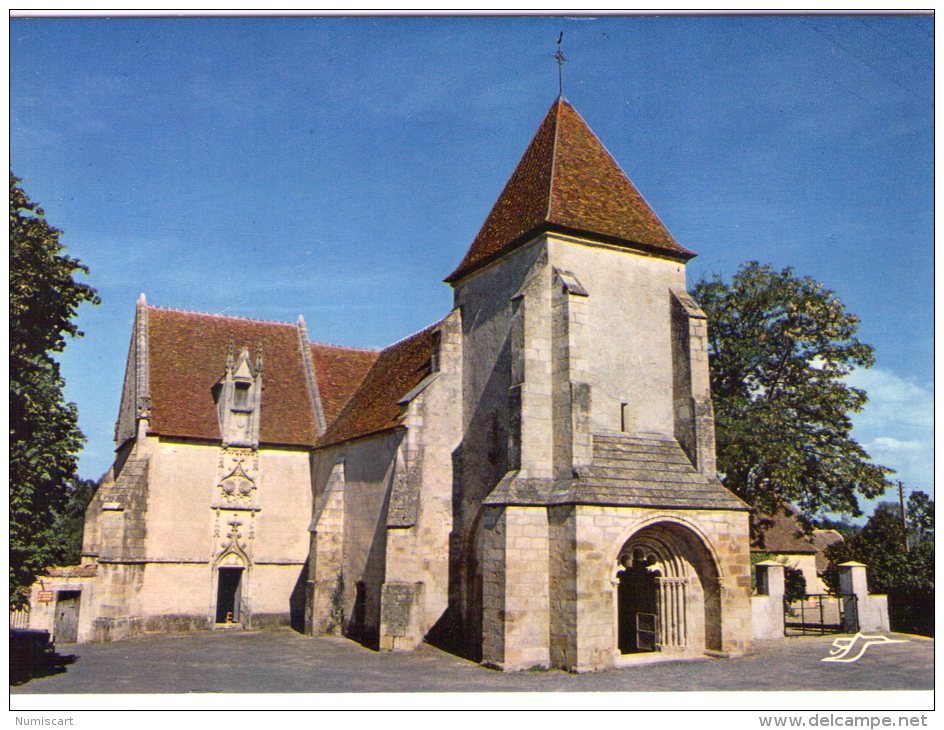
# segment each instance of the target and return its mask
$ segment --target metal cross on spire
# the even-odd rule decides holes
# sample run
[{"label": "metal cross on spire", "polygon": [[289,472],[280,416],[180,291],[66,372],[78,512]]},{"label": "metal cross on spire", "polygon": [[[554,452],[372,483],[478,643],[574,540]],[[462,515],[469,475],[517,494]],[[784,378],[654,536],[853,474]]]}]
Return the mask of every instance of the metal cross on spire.
[{"label": "metal cross on spire", "polygon": [[561,46],[563,35],[563,31],[561,31],[557,40],[557,50],[554,56],[558,65],[559,75],[559,94],[562,98],[562,70],[563,64],[568,61],[563,54]]}]

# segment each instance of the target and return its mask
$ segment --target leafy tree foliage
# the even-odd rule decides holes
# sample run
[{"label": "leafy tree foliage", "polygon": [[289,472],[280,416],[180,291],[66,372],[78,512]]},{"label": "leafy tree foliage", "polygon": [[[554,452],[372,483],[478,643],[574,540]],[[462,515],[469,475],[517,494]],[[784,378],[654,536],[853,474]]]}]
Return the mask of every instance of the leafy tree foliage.
[{"label": "leafy tree foliage", "polygon": [[806,578],[801,570],[788,565],[784,572],[784,597],[786,601],[793,602],[803,600],[807,594],[807,589]]},{"label": "leafy tree foliage", "polygon": [[[905,550],[905,528],[902,523],[899,505],[894,503],[879,503],[872,516],[858,534],[827,549],[827,556],[833,565],[852,560],[866,564],[868,568],[868,582],[870,592],[889,595],[889,619],[893,629],[933,634],[934,549],[933,502],[924,492],[914,492],[909,499],[907,510],[910,550]],[[823,577],[832,590],[838,590],[838,571],[832,566]]]},{"label": "leafy tree foliage", "polygon": [[890,486],[885,476],[891,471],[870,462],[868,454],[852,437],[850,415],[861,410],[867,401],[866,393],[847,384],[843,379],[855,368],[873,364],[872,348],[857,339],[858,319],[846,311],[835,295],[810,277],[797,278],[790,267],[777,272],[770,266],[750,261],[739,268],[729,285],[719,278],[699,282],[692,293],[708,316],[712,395],[715,409],[718,469],[725,486],[761,512],[772,514],[784,505],[794,504],[806,519],[821,511],[860,514],[856,495],[874,498]]},{"label": "leafy tree foliage", "polygon": [[62,536],[63,544],[63,552],[60,558],[61,564],[71,565],[80,563],[84,528],[85,511],[97,487],[97,481],[76,477],[67,485],[66,501],[62,512],[57,518],[57,533]]},{"label": "leafy tree foliage", "polygon": [[933,542],[934,534],[934,503],[928,495],[922,491],[915,491],[908,498],[906,512],[910,538],[916,544],[927,538]]},{"label": "leafy tree foliage", "polygon": [[19,186],[20,180],[10,173],[10,586],[11,604],[22,604],[23,592],[42,569],[61,560],[65,544],[57,524],[68,503],[68,486],[76,474],[77,453],[84,439],[77,425],[76,406],[63,400],[63,379],[53,354],[64,350],[67,337],[82,336],[74,321],[78,306],[83,302],[100,303],[94,288],[75,280],[74,275],[89,271],[77,260],[65,255],[59,238],[61,233],[45,220],[44,213]]}]

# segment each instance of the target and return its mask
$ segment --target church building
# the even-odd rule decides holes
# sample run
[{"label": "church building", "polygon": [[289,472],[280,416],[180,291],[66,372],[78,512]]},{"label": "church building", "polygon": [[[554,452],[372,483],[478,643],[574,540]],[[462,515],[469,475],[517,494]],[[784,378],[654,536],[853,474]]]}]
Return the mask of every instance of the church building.
[{"label": "church building", "polygon": [[164,309],[139,299],[116,429],[117,459],[87,509],[83,565],[54,569],[33,588],[34,625],[73,627],[79,641],[109,640],[142,631],[292,625],[311,634],[343,634],[380,650],[411,650],[425,640],[504,670],[548,667],[584,672],[661,658],[744,653],[752,642],[749,509],[716,479],[705,316],[686,291],[685,263],[696,254],[678,244],[569,101],[556,99],[465,255],[446,279],[455,297],[451,311],[423,330],[377,352],[311,342],[303,320],[285,324]]}]

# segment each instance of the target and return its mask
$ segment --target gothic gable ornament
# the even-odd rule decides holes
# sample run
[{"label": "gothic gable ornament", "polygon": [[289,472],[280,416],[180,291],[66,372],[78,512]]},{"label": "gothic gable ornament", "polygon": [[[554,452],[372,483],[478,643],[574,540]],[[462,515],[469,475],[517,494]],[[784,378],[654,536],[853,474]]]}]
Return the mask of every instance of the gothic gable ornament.
[{"label": "gothic gable ornament", "polygon": [[259,477],[259,461],[258,452],[247,448],[225,448],[220,451],[218,467],[217,495],[213,508],[257,510],[256,495]]},{"label": "gothic gable ornament", "polygon": [[223,447],[243,447],[253,449],[258,449],[261,414],[262,380],[263,363],[261,346],[257,346],[255,363],[251,360],[248,348],[242,347],[238,356],[234,356],[234,346],[231,341],[224,374],[214,387],[214,394],[217,404],[222,443]]}]

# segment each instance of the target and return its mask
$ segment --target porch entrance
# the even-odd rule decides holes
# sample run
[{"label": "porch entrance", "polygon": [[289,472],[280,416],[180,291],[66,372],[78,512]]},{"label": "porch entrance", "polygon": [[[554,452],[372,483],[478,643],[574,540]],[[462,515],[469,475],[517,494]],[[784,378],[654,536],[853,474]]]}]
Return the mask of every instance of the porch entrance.
[{"label": "porch entrance", "polygon": [[240,623],[240,608],[243,567],[220,567],[218,571],[218,586],[216,610],[216,623],[221,624]]},{"label": "porch entrance", "polygon": [[631,565],[618,573],[618,645],[621,655],[656,650],[656,638],[658,633],[657,620],[658,611],[657,602],[657,572],[651,571],[642,550],[636,550],[632,557]]},{"label": "porch entrance", "polygon": [[628,538],[619,551],[614,572],[611,576],[615,591],[616,651],[621,655],[655,652],[685,654],[708,650],[719,651],[721,643],[721,610],[719,573],[713,555],[699,534],[687,526],[670,520],[648,524]]}]

